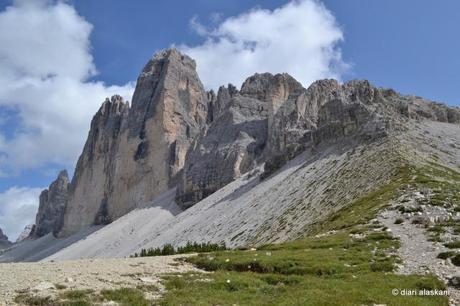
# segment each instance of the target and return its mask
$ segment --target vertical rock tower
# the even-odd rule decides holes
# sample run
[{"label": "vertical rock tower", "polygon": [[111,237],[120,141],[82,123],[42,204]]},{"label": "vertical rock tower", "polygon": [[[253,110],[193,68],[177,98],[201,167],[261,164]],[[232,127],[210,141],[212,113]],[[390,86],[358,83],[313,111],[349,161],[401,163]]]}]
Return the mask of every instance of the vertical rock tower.
[{"label": "vertical rock tower", "polygon": [[39,198],[39,208],[36,217],[36,221],[35,225],[32,229],[30,235],[33,237],[40,237],[50,233],[56,233],[60,227],[68,197],[69,180],[67,171],[63,170],[59,174],[55,181],[50,184],[49,188],[42,191]]},{"label": "vertical rock tower", "polygon": [[92,120],[91,127],[86,144],[77,164],[75,174],[69,189],[69,197],[60,231],[61,237],[70,234],[92,224],[105,224],[123,215],[141,203],[148,202],[161,193],[175,186],[184,164],[186,153],[193,139],[206,125],[208,113],[208,102],[207,95],[196,72],[195,61],[174,49],[170,49],[157,54],[147,63],[137,81],[131,107],[118,95],[106,100]]}]

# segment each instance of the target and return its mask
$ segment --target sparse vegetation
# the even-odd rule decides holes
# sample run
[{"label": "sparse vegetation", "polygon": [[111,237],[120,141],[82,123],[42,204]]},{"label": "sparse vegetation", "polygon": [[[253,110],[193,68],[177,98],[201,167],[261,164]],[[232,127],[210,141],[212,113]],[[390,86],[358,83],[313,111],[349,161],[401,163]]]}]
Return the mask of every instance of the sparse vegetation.
[{"label": "sparse vegetation", "polygon": [[[411,288],[416,289],[428,287],[438,289],[444,288],[443,284],[433,276],[404,276],[387,273],[394,270],[398,257],[386,255],[398,246],[398,241],[384,232],[368,232],[365,239],[357,241],[350,236],[350,231],[346,230],[341,232],[318,238],[312,237],[289,243],[265,246],[255,250],[242,250],[222,251],[199,255],[186,260],[206,270],[215,272],[207,275],[194,274],[167,277],[165,282],[167,293],[160,301],[160,305],[230,305],[234,304],[245,305],[361,305],[376,304],[399,305],[447,305],[447,299],[443,297],[395,297],[391,295],[391,288]],[[211,281],[201,281],[208,277]]]},{"label": "sparse vegetation", "polygon": [[30,294],[26,293],[22,293],[18,295],[17,295],[14,300],[17,304],[21,305],[38,306],[45,306],[54,305],[52,300],[50,296],[42,297],[38,296],[34,296]]},{"label": "sparse vegetation", "polygon": [[444,244],[445,247],[452,249],[460,248],[460,240],[456,240],[458,241],[455,241],[447,243]]},{"label": "sparse vegetation", "polygon": [[437,258],[446,260],[447,259],[453,257],[456,253],[452,251],[447,251],[449,252],[442,252],[438,254]]},{"label": "sparse vegetation", "polygon": [[122,306],[148,306],[152,304],[149,301],[145,299],[144,294],[141,290],[132,288],[123,288],[115,290],[105,290],[101,291],[101,295],[105,300],[109,301],[113,301],[118,303]]},{"label": "sparse vegetation", "polygon": [[460,266],[460,254],[457,254],[451,258],[452,263],[456,266]]},{"label": "sparse vegetation", "polygon": [[401,218],[397,218],[394,223],[395,224],[402,224],[404,221],[405,220]]},{"label": "sparse vegetation", "polygon": [[185,246],[175,248],[170,244],[166,244],[161,248],[157,247],[159,248],[142,249],[140,253],[134,253],[133,257],[160,256],[171,255],[179,254],[192,253],[198,253],[218,251],[227,249],[224,243],[220,244],[210,243],[204,243],[188,242]]},{"label": "sparse vegetation", "polygon": [[99,305],[104,302],[115,302],[121,306],[148,306],[153,304],[144,297],[144,292],[153,291],[152,285],[147,287],[137,288],[123,288],[112,290],[103,290],[99,293],[97,293],[92,290],[70,290],[60,293],[54,300],[51,296],[42,297],[28,293],[24,293],[20,294],[15,298],[15,302],[21,305],[36,306],[88,306]]},{"label": "sparse vegetation", "polygon": [[[438,297],[391,296],[391,288],[432,289],[444,289],[444,284],[432,275],[423,276],[417,275],[405,276],[392,274],[399,259],[391,253],[399,247],[399,241],[392,238],[380,224],[371,222],[377,212],[398,194],[400,187],[409,182],[415,170],[405,167],[399,172],[395,180],[342,209],[327,220],[316,224],[308,230],[309,237],[288,243],[264,246],[256,250],[228,250],[203,254],[185,259],[201,268],[214,273],[205,276],[194,274],[167,277],[165,285],[168,290],[160,302],[161,305],[193,305],[198,304],[209,305],[213,304],[228,305],[361,305],[378,304],[397,305],[448,305],[447,297]],[[312,235],[318,233],[326,234],[318,237]],[[361,239],[355,239],[353,235],[360,235]],[[201,281],[205,277],[211,281]]]},{"label": "sparse vegetation", "polygon": [[67,288],[67,286],[62,284],[55,284],[55,288],[59,290],[62,290]]},{"label": "sparse vegetation", "polygon": [[421,207],[408,207],[401,205],[396,208],[402,213],[412,213],[421,212],[423,211]]}]

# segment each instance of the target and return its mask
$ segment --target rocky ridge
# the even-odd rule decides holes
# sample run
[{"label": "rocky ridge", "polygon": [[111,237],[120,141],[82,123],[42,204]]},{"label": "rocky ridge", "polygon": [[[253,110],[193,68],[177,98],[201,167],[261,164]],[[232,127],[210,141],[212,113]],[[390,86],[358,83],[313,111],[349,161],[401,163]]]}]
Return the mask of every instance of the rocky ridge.
[{"label": "rocky ridge", "polygon": [[220,87],[216,95],[213,91],[206,92],[197,74],[194,60],[172,48],[158,53],[147,63],[138,79],[131,106],[118,95],[104,102],[92,121],[87,141],[77,164],[74,177],[68,188],[68,196],[58,229],[52,232],[67,236],[93,224],[107,224],[136,208],[150,202],[166,191],[177,187],[176,201],[182,209],[187,209],[229,183],[265,163],[266,176],[302,152],[341,143],[352,147],[383,138],[394,130],[404,129],[407,121],[430,120],[459,124],[460,110],[412,96],[403,96],[392,90],[377,88],[366,81],[352,81],[341,85],[336,80],[320,80],[305,88],[288,74],[256,74],[248,78],[239,89],[232,85]]}]

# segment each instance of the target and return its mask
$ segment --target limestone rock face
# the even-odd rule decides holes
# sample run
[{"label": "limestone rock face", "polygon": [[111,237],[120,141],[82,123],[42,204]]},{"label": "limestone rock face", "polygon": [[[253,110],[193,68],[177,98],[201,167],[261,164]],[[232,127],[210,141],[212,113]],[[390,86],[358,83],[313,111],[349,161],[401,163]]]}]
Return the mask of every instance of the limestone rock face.
[{"label": "limestone rock face", "polygon": [[187,153],[182,178],[178,186],[177,203],[186,208],[219,189],[241,175],[254,168],[265,147],[267,135],[267,125],[268,105],[265,101],[261,101],[250,96],[245,96],[235,91],[229,94],[229,89],[221,87],[217,97],[217,101],[226,101],[221,104],[222,108],[215,115],[214,120],[207,130],[203,131],[198,137]]},{"label": "limestone rock face", "polygon": [[[317,90],[308,96],[309,92],[298,82],[288,74],[276,74],[264,73],[254,75],[245,80],[239,92],[234,86],[220,87],[217,97],[212,96],[211,102],[213,115],[213,121],[209,128],[200,135],[188,152],[181,182],[178,187],[177,202],[185,208],[202,199],[246,172],[251,170],[262,161],[282,152],[287,147],[303,147],[305,137],[312,139],[311,130],[315,125],[319,105],[326,100],[324,91]],[[338,82],[332,81],[330,87],[339,87]]]},{"label": "limestone rock face", "polygon": [[306,89],[288,74],[278,74],[262,73],[249,77],[243,84],[240,91],[233,87],[221,87],[217,95],[211,95],[212,115],[212,122],[208,129],[201,133],[187,154],[183,175],[178,187],[177,200],[185,209],[263,162],[272,171],[307,148],[339,142],[358,143],[375,140],[387,135],[389,130],[402,124],[409,119],[426,119],[444,122],[459,123],[459,109],[410,96],[403,96],[391,90],[376,88],[367,81],[355,80],[342,85],[334,80],[319,80]]},{"label": "limestone rock face", "polygon": [[173,49],[158,53],[144,68],[137,81],[131,107],[118,96],[106,101],[93,119],[87,142],[78,162],[70,190],[69,199],[60,235],[64,236],[92,224],[106,224],[130,211],[138,205],[151,201],[158,195],[175,186],[185,162],[185,155],[192,141],[206,126],[208,119],[208,97],[198,77],[194,60]]},{"label": "limestone rock face", "polygon": [[336,80],[320,80],[305,88],[288,74],[256,74],[248,78],[239,90],[231,84],[220,87],[217,93],[205,91],[196,72],[196,64],[193,59],[173,49],[158,53],[147,63],[138,79],[131,106],[118,95],[106,100],[93,118],[85,147],[80,157],[70,186],[64,215],[60,223],[60,234],[65,236],[93,224],[107,224],[142,204],[148,203],[165,191],[177,187],[176,200],[183,208],[187,208],[243,174],[264,163],[271,164],[273,172],[282,163],[308,148],[330,143],[371,141],[386,135],[390,128],[399,128],[408,120],[433,120],[460,124],[460,110],[412,96],[404,96],[388,89],[377,88],[365,81],[352,81],[341,85]]},{"label": "limestone rock face", "polygon": [[8,237],[4,234],[2,230],[0,228],[0,241],[8,241]]},{"label": "limestone rock face", "polygon": [[68,198],[69,182],[67,171],[63,170],[59,174],[56,180],[52,182],[48,189],[43,190],[39,198],[39,207],[36,219],[35,227],[31,228],[30,236],[40,237],[50,233],[56,234],[59,229],[63,216],[66,203]]},{"label": "limestone rock face", "polygon": [[2,230],[0,228],[0,250],[3,249],[10,247],[12,243],[8,240],[8,237],[4,234]]},{"label": "limestone rock face", "polygon": [[28,224],[30,225],[26,225],[22,232],[20,234],[17,238],[15,242],[17,243],[22,241],[30,237],[33,232],[35,229],[35,225],[33,224]]},{"label": "limestone rock face", "polygon": [[129,107],[120,96],[113,96],[111,100],[107,99],[93,118],[87,140],[82,153],[77,163],[75,173],[69,188],[69,195],[60,231],[64,230],[69,234],[91,224],[98,223],[105,223],[109,221],[110,217],[108,213],[107,201],[114,170],[114,163],[116,158],[118,146],[118,138],[121,131],[122,125],[127,118]]}]

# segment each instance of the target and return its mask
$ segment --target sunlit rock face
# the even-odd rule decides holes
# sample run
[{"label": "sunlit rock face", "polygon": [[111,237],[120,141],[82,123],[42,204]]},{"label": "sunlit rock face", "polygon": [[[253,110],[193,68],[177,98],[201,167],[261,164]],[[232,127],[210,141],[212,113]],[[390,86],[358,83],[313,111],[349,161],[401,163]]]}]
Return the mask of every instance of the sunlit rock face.
[{"label": "sunlit rock face", "polygon": [[175,186],[178,177],[184,165],[186,153],[193,139],[206,125],[208,114],[208,98],[196,72],[196,63],[190,58],[173,49],[157,53],[144,68],[138,79],[131,106],[120,97],[115,96],[105,102],[93,118],[87,141],[78,162],[69,192],[69,198],[61,228],[60,235],[67,235],[92,224],[106,224],[130,211],[138,205],[151,201],[159,194]]},{"label": "sunlit rock face", "polygon": [[182,208],[186,209],[242,175],[263,164],[277,165],[308,149],[340,142],[360,143],[385,137],[390,129],[402,129],[406,120],[432,120],[460,124],[460,112],[458,108],[452,108],[417,97],[400,95],[392,90],[377,88],[365,81],[353,81],[343,84],[333,80],[320,80],[305,88],[289,74],[258,73],[248,78],[239,89],[232,85],[222,86],[216,91],[205,91],[197,74],[195,61],[174,49],[158,52],[147,64],[138,78],[131,105],[118,95],[106,100],[93,118],[85,146],[76,166],[74,177],[68,187],[67,198],[59,222],[54,222],[52,231],[65,236],[94,224],[107,224],[137,207],[148,203],[167,190],[177,188],[176,201]]}]

